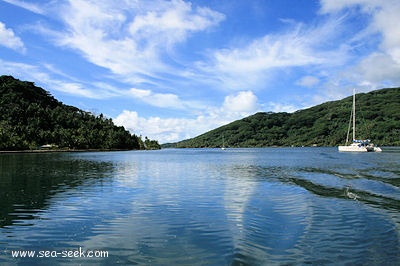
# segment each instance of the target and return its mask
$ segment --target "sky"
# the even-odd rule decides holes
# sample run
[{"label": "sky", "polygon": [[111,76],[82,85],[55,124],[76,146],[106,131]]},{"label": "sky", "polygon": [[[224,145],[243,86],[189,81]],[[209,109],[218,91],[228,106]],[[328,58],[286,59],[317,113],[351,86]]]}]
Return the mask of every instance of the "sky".
[{"label": "sky", "polygon": [[128,129],[133,134],[146,136],[161,143],[174,142],[193,137],[223,125],[259,112],[292,112],[328,101],[341,99],[351,95],[354,87],[358,92],[367,92],[379,88],[400,87],[400,0],[390,0],[194,0],[190,1],[178,0],[47,0],[0,0],[0,75],[11,75],[18,79],[30,81],[50,92],[57,100],[97,115],[102,114]]}]

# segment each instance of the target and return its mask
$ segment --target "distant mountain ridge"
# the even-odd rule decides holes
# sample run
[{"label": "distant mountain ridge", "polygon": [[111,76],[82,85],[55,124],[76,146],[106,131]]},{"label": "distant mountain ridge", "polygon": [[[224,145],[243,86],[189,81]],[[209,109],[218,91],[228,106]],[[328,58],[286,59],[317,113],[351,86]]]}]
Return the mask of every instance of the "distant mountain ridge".
[{"label": "distant mountain ridge", "polygon": [[[186,148],[215,147],[222,147],[223,138],[226,147],[258,147],[281,146],[336,146],[345,142],[352,103],[352,95],[342,100],[328,102],[309,108],[290,113],[280,112],[282,113],[261,112],[233,122],[210,131],[196,137],[175,143],[163,144],[163,148],[171,147]],[[400,87],[376,90],[368,93],[360,93],[356,95],[357,121],[357,138],[362,139],[370,138],[375,144],[386,146],[400,146]]]},{"label": "distant mountain ridge", "polygon": [[131,134],[123,127],[116,126],[110,118],[106,118],[101,114],[97,116],[72,106],[66,105],[54,98],[50,93],[39,87],[35,86],[33,82],[21,81],[11,76],[4,75],[0,77],[0,150],[31,150],[41,148],[74,149],[99,149],[103,150],[126,149],[156,149],[160,148],[158,142],[146,138],[143,142],[140,137]]}]

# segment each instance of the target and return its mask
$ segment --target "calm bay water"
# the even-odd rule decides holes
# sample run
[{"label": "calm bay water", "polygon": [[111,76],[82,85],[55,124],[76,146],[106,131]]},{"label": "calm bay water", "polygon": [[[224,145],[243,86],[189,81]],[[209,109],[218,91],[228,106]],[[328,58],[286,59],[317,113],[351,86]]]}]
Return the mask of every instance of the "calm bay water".
[{"label": "calm bay water", "polygon": [[[106,265],[291,265],[296,264],[333,265],[400,265],[400,148],[388,148],[382,153],[367,153],[363,154],[339,153],[336,148],[268,148],[262,149],[168,149],[157,151],[27,154],[0,154],[0,265],[45,265],[81,264]],[[108,258],[62,258],[61,251],[82,250],[108,251]],[[58,258],[13,258],[12,252],[17,250],[36,251],[52,251]],[[346,187],[358,197],[355,201],[346,192]]]}]

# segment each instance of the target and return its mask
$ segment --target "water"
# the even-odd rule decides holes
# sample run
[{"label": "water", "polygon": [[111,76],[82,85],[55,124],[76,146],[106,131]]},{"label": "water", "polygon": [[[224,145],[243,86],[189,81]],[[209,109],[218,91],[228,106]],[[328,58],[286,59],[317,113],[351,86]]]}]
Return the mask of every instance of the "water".
[{"label": "water", "polygon": [[[368,153],[362,154],[340,153],[334,148],[268,148],[264,149],[169,149],[156,151],[26,154],[0,154],[0,265],[62,265],[67,264],[120,265],[295,265],[303,264],[324,265],[400,265],[400,148],[387,149],[382,153]],[[62,257],[65,251],[108,251],[108,258],[74,258]],[[34,258],[13,258],[12,251],[36,251]],[[348,197],[346,187],[358,196],[357,201]],[[43,251],[48,251],[49,257],[38,257]]]}]

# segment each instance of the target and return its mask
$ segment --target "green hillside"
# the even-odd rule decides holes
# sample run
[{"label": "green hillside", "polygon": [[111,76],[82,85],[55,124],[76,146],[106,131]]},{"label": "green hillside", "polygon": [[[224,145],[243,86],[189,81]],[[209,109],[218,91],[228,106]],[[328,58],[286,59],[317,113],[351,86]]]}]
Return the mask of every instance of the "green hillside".
[{"label": "green hillside", "polygon": [[138,137],[129,133],[125,128],[114,125],[111,119],[105,117],[101,114],[97,116],[79,109],[75,107],[66,105],[60,102],[43,89],[34,85],[34,83],[25,81],[21,81],[10,76],[0,76],[0,150],[19,150],[36,149],[40,146],[45,145],[62,149],[130,149],[159,148],[157,141],[153,141],[146,138],[144,142]]},{"label": "green hillside", "polygon": [[[280,146],[309,146],[313,145],[324,146],[336,146],[345,142],[349,121],[352,104],[352,96],[341,100],[329,102],[292,113],[257,113],[253,115],[218,128],[194,138],[171,144],[167,144],[162,147],[196,148],[201,147],[220,147],[224,141],[226,147],[257,147]],[[383,89],[356,95],[357,123],[357,138],[362,139],[369,138],[376,144],[384,146],[400,146],[400,88],[392,88],[390,89]]]}]

